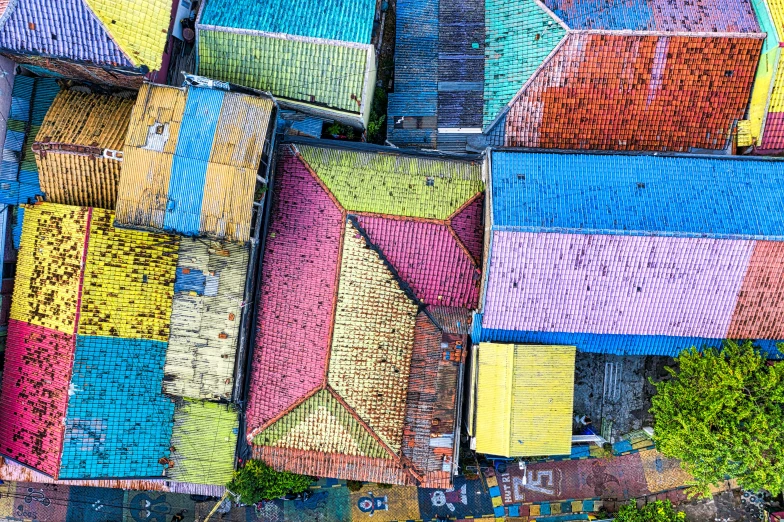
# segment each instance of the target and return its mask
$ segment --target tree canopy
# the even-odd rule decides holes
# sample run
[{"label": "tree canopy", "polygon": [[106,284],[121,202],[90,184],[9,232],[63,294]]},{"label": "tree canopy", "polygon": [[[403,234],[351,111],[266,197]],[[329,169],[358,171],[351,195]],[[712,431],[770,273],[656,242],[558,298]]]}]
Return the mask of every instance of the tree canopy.
[{"label": "tree canopy", "polygon": [[255,460],[250,460],[241,468],[234,472],[234,476],[227,486],[228,490],[240,496],[241,503],[249,505],[264,500],[272,500],[291,493],[300,493],[306,491],[312,482],[312,477],[299,475],[285,471],[279,472],[262,462]]},{"label": "tree canopy", "polygon": [[784,363],[768,364],[764,356],[749,342],[739,343],[726,341],[722,350],[706,349],[701,353],[692,348],[677,356],[677,369],[667,368],[672,378],[654,384],[657,392],[653,399],[651,412],[655,418],[654,439],[659,450],[666,456],[680,459],[685,470],[694,476],[696,489],[705,496],[711,484],[716,484],[728,477],[736,478],[743,488],[753,490],[766,489],[776,496],[784,485]]},{"label": "tree canopy", "polygon": [[678,522],[685,521],[686,518],[684,513],[675,511],[669,500],[657,500],[638,508],[636,501],[632,501],[622,506],[614,518],[615,522]]}]

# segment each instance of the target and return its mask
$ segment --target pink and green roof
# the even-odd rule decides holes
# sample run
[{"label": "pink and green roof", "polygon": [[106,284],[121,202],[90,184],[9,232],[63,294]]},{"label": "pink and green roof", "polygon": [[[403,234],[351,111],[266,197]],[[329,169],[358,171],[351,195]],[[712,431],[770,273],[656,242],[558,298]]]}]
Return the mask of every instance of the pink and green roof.
[{"label": "pink and green roof", "polygon": [[340,474],[347,460],[365,463],[367,481],[385,468],[400,470],[407,411],[407,393],[417,328],[430,305],[472,308],[477,305],[483,187],[477,162],[415,156],[381,154],[372,149],[343,149],[307,144],[284,145],[280,155],[269,232],[262,265],[261,298],[248,409],[248,437],[264,455],[277,460],[282,451],[308,453],[307,462],[329,463],[331,472]]}]

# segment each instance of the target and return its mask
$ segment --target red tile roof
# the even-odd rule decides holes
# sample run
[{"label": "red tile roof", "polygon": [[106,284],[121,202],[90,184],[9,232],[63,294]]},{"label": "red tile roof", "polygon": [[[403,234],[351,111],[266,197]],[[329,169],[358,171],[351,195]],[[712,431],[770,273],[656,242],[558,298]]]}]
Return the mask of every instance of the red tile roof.
[{"label": "red tile roof", "polygon": [[271,212],[271,223],[265,249],[261,280],[261,290],[257,337],[252,370],[248,409],[248,426],[252,429],[258,428],[302,400],[324,384],[333,317],[340,247],[344,223],[342,212],[300,160],[287,151],[280,160]]},{"label": "red tile roof", "polygon": [[757,241],[744,277],[727,334],[727,338],[758,339],[784,339],[784,243],[771,241]]},{"label": "red tile roof", "polygon": [[623,34],[570,33],[555,54],[543,66],[512,103],[506,119],[506,146],[618,150],[666,150],[685,151],[691,148],[721,149],[725,147],[735,120],[743,119],[762,43],[762,39],[739,37],[664,36]]},{"label": "red tile roof", "polygon": [[68,400],[69,385],[75,348],[75,337],[65,333],[11,319],[9,323],[0,409],[4,413],[0,418],[0,452],[26,465],[56,477],[59,469],[63,440],[64,422]]}]

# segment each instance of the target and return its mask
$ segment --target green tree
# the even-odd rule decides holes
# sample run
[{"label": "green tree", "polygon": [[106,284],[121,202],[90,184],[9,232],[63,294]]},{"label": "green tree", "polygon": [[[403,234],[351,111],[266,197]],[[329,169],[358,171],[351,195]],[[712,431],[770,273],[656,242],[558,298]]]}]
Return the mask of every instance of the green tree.
[{"label": "green tree", "polygon": [[681,512],[676,512],[669,500],[657,500],[638,509],[636,502],[632,501],[622,506],[614,518],[615,522],[676,522],[685,521],[685,514]]},{"label": "green tree", "polygon": [[742,487],[752,490],[766,489],[776,496],[784,485],[784,390],[784,364],[768,365],[764,356],[749,341],[741,344],[726,340],[722,350],[707,349],[701,354],[693,348],[677,356],[678,370],[666,368],[673,378],[654,384],[658,393],[652,398],[652,412],[655,422],[654,439],[659,450],[666,456],[680,459],[685,470],[694,476],[694,486],[700,495],[707,495],[711,484],[717,484],[728,476],[736,478]]},{"label": "green tree", "polygon": [[264,500],[270,500],[278,498],[290,493],[296,494],[306,491],[313,481],[311,477],[299,475],[285,471],[279,472],[262,462],[255,460],[250,460],[241,468],[234,472],[233,478],[226,486],[229,491],[239,495],[241,503],[249,505]]}]

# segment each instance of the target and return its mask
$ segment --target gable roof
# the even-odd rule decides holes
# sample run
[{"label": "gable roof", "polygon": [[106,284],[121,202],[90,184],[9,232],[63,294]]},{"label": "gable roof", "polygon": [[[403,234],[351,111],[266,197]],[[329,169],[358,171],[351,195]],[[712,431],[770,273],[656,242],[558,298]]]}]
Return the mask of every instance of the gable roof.
[{"label": "gable roof", "polygon": [[[407,393],[412,382],[421,382],[426,360],[442,381],[421,391],[437,401],[445,393],[452,412],[457,398],[445,390],[454,389],[457,373],[442,368],[436,360],[442,355],[442,332],[421,310],[431,301],[468,307],[475,306],[477,262],[450,227],[450,215],[466,212],[477,215],[461,220],[461,234],[475,244],[472,234],[481,234],[481,205],[475,204],[482,187],[476,163],[435,158],[400,155],[383,156],[373,148],[335,148],[314,140],[281,147],[269,232],[262,265],[261,298],[248,408],[248,437],[258,458],[300,473],[325,473],[329,475],[366,481],[382,476],[395,483],[449,484],[450,472],[444,470],[443,457],[423,442],[431,436],[411,439],[416,451],[403,446],[413,428],[428,419],[418,398]],[[434,208],[446,217],[439,219],[399,215],[422,212],[429,197],[436,201]],[[445,413],[442,428],[451,438],[455,420]],[[397,213],[351,212],[351,208],[391,210]],[[424,328],[436,342],[419,344]],[[445,365],[459,365],[458,347]],[[413,457],[417,453],[416,468],[407,468],[402,461]],[[358,198],[358,179],[368,198]],[[462,262],[467,270],[449,270]],[[468,295],[450,294],[469,288]],[[406,205],[406,193],[414,196]]]},{"label": "gable roof", "polygon": [[726,33],[757,32],[759,28],[751,2],[743,0],[722,1],[718,0],[699,0],[692,2],[681,0],[674,1],[660,0],[634,0],[621,2],[600,0],[544,0],[544,4],[571,29],[586,29],[682,32],[711,33],[722,32]]},{"label": "gable roof", "polygon": [[[196,23],[199,58],[199,74],[271,93],[277,97],[320,114],[329,114],[367,123],[376,75],[376,62],[374,48],[370,43],[377,3],[373,0],[349,2],[345,0],[331,0],[324,2],[301,0],[283,5],[279,2],[232,2],[224,0],[212,0],[202,6]],[[224,50],[228,48],[233,49],[229,56]]]},{"label": "gable roof", "polygon": [[0,21],[0,48],[19,54],[34,54],[80,62],[88,62],[98,65],[143,70],[143,66],[150,70],[156,70],[160,68],[170,22],[171,4],[165,0],[67,0],[59,2],[49,2],[45,0],[15,0],[10,3]]},{"label": "gable roof", "polygon": [[776,358],[776,342],[784,338],[781,325],[784,296],[782,281],[784,229],[777,213],[784,203],[781,187],[781,160],[680,156],[643,156],[505,151],[491,153],[491,234],[486,245],[490,252],[484,276],[482,305],[476,337],[485,340],[525,343],[574,344],[581,350],[605,353],[675,355],[685,347],[720,346],[725,338],[756,339],[760,347]]},{"label": "gable roof", "polygon": [[[758,143],[761,153],[772,152],[778,152],[784,149],[784,68],[781,63],[781,50],[784,40],[784,4],[779,0],[769,0],[765,2],[759,0],[757,7],[760,19],[767,21],[766,28],[768,36],[758,70],[758,80],[759,88],[755,83],[755,95],[759,89],[760,98],[757,103],[760,108],[759,125],[762,130],[761,139]],[[754,100],[752,100],[752,111],[754,108]]]},{"label": "gable roof", "polygon": [[784,207],[784,160],[685,156],[668,156],[510,151],[492,151],[492,216],[494,229],[521,232],[564,232],[586,234],[655,235],[695,237],[784,240],[784,222],[778,218],[780,208]]},{"label": "gable roof", "polygon": [[121,157],[114,157],[122,149],[134,101],[130,99],[66,90],[60,92],[47,113],[33,144],[42,190],[48,201],[67,205],[90,206],[111,209],[115,208],[117,197],[117,186],[120,175]]},{"label": "gable roof", "polygon": [[151,84],[143,84],[131,115],[127,137],[123,149],[123,161],[118,191],[117,222],[126,227],[173,232],[187,236],[207,236],[215,239],[242,242],[249,240],[256,175],[263,156],[271,119],[275,111],[271,98],[191,86],[181,88]]},{"label": "gable roof", "polygon": [[480,343],[478,349],[478,373],[476,379],[476,434],[476,452],[506,457],[567,455],[571,452],[575,350],[574,346],[530,346],[506,344]]},{"label": "gable roof", "polygon": [[210,0],[206,4],[201,17],[201,23],[207,25],[246,29],[269,33],[287,34],[313,38],[369,44],[371,35],[376,5],[376,0],[309,0],[257,2],[253,0]]}]

